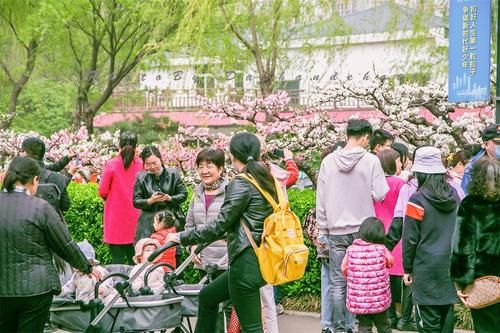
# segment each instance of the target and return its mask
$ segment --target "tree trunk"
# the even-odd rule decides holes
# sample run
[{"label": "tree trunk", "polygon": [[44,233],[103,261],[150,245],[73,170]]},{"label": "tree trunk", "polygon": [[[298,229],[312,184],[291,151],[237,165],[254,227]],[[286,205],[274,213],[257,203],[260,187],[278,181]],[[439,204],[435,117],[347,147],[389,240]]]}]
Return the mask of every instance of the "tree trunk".
[{"label": "tree trunk", "polygon": [[4,130],[10,128],[11,125],[14,118],[16,114],[16,110],[17,102],[19,96],[24,86],[24,84],[20,84],[16,83],[13,87],[9,100],[7,111],[7,113],[4,118],[0,124],[0,129]]}]

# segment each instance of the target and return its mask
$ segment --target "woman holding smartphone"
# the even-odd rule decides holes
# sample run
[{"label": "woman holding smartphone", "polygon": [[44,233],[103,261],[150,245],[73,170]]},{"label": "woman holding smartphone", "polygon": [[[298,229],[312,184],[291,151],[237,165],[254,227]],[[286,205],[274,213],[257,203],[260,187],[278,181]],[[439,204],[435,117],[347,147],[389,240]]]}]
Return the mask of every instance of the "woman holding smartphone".
[{"label": "woman holding smartphone", "polygon": [[174,168],[166,168],[163,166],[162,159],[160,152],[155,146],[148,146],[143,149],[140,156],[144,164],[144,170],[137,175],[133,193],[133,206],[141,211],[135,236],[134,243],[143,238],[149,237],[154,231],[153,225],[154,219],[154,215],[158,212],[164,210],[171,210],[176,216],[179,221],[183,223],[184,219],[180,206],[187,199],[187,191],[186,187],[182,181],[178,170]]}]

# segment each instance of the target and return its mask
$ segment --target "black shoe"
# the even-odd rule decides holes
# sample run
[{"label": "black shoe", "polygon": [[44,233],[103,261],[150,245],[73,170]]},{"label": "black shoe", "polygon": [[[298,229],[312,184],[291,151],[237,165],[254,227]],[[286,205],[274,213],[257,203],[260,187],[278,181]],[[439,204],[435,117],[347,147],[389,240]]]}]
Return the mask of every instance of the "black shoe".
[{"label": "black shoe", "polygon": [[328,327],[323,327],[321,333],[333,333],[333,331]]},{"label": "black shoe", "polygon": [[397,326],[396,328],[401,331],[418,331],[416,325],[414,321],[409,321],[401,319],[400,319],[397,324]]}]

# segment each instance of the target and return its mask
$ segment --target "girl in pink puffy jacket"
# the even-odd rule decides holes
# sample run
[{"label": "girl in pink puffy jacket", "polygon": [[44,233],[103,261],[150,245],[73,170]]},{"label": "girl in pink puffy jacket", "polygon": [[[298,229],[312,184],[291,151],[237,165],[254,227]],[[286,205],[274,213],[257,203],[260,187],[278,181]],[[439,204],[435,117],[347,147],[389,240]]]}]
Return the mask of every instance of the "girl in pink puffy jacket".
[{"label": "girl in pink puffy jacket", "polygon": [[359,333],[365,333],[372,332],[372,325],[376,326],[378,333],[384,333],[391,332],[391,328],[387,314],[387,310],[391,303],[391,298],[388,268],[392,267],[394,259],[384,245],[385,241],[385,236],[384,227],[381,221],[374,217],[369,217],[364,220],[361,225],[359,231],[359,238],[354,240],[353,244],[348,247],[341,267],[343,273],[347,279],[347,288],[346,305],[348,310],[357,316],[359,323]]}]

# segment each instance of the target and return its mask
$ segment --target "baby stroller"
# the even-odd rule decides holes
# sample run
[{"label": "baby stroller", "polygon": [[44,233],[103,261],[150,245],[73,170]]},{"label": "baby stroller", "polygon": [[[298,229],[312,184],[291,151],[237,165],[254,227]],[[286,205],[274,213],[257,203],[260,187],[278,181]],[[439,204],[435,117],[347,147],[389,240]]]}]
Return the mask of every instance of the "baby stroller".
[{"label": "baby stroller", "polygon": [[[164,262],[153,265],[143,265],[134,276],[127,276],[132,266],[122,265],[109,265],[110,273],[95,286],[95,298],[86,305],[67,298],[55,298],[50,310],[50,320],[52,325],[71,332],[137,332],[164,331],[168,329],[177,328],[177,332],[187,332],[186,328],[181,325],[183,296],[173,293],[174,277],[187,267],[187,264],[179,266],[179,268],[165,274],[165,283],[166,287],[163,292],[153,295],[147,284],[149,273],[160,266],[168,266]],[[105,307],[98,297],[98,292],[100,284],[111,278],[122,281],[115,283],[116,294]],[[146,269],[145,278],[145,287],[140,289],[141,295],[129,295],[128,291],[132,282]],[[149,264],[164,251],[177,245],[176,243],[166,243],[152,254],[148,259]],[[189,259],[190,262],[195,254],[200,252],[204,246],[199,246]]]}]

